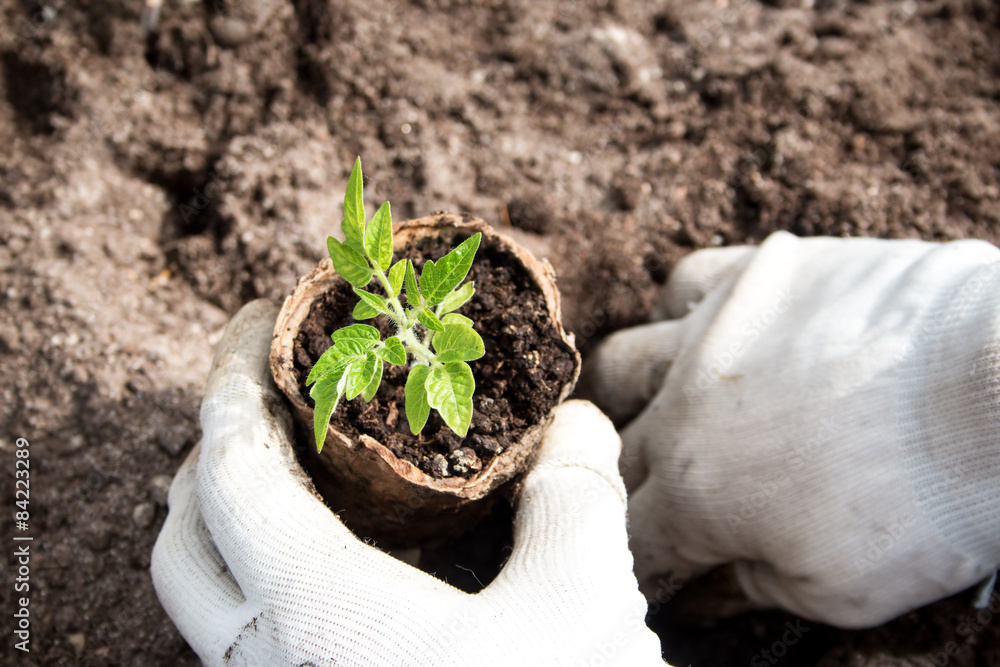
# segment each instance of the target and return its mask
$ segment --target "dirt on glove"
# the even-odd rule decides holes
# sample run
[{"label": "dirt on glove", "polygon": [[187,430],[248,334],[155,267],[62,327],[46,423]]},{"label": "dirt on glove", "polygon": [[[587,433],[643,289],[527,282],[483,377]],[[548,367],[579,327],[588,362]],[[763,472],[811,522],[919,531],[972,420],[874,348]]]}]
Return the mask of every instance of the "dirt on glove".
[{"label": "dirt on glove", "polygon": [[[27,531],[14,525],[13,474],[3,475],[0,539],[31,535],[31,653],[0,643],[0,662],[28,665],[197,665],[197,660],[158,604],[148,570],[152,545],[165,517],[168,481],[199,437],[198,408],[213,349],[230,315],[253,297],[283,298],[325,252],[324,239],[341,220],[340,198],[355,155],[364,159],[371,202],[390,199],[399,220],[443,209],[472,212],[516,236],[557,268],[566,325],[585,351],[608,332],[643,321],[675,261],[696,248],[758,242],[777,228],[807,234],[1000,241],[1000,9],[991,0],[814,1],[457,0],[265,0],[229,17],[229,3],[165,2],[158,33],[142,38],[139,1],[0,0],[0,450],[12,472],[16,437],[30,440],[31,490]],[[956,597],[867,632],[841,632],[800,620],[776,613],[747,615],[706,630],[663,629],[665,655],[676,665],[1000,666],[1000,625],[991,611],[975,612]],[[18,566],[9,551],[0,568],[8,600]],[[661,608],[683,595],[666,584]]]}]

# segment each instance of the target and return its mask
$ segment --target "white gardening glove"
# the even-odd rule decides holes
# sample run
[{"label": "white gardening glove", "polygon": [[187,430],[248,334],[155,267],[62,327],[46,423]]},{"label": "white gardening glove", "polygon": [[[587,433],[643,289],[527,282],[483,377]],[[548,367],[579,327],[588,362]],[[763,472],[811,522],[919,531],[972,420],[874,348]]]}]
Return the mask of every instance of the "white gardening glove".
[{"label": "white gardening glove", "polygon": [[722,564],[730,564],[740,589],[755,605],[780,607],[807,618],[847,627],[867,627],[971,586],[992,575],[1000,561],[1000,301],[1000,249],[978,240],[943,244],[865,239],[799,238],[777,232],[759,246],[704,250],[682,259],[668,283],[658,316],[670,319],[616,333],[601,345],[585,366],[585,382],[596,402],[624,428],[621,466],[629,493],[629,528],[640,588],[648,594],[663,575],[672,574],[676,584]]},{"label": "white gardening glove", "polygon": [[627,544],[624,489],[616,466],[620,444],[612,425],[591,404],[575,401],[563,405],[545,436],[539,462],[525,480],[516,517],[513,553],[497,578],[484,591],[470,596],[359,541],[317,498],[292,452],[289,416],[269,374],[268,353],[277,308],[266,301],[249,303],[234,317],[217,349],[202,408],[203,441],[177,474],[169,495],[170,512],[153,552],[152,575],[159,599],[179,630],[207,665],[357,665],[366,667],[412,665],[578,665],[583,664],[662,665],[658,638],[644,626],[646,603],[637,588]]}]

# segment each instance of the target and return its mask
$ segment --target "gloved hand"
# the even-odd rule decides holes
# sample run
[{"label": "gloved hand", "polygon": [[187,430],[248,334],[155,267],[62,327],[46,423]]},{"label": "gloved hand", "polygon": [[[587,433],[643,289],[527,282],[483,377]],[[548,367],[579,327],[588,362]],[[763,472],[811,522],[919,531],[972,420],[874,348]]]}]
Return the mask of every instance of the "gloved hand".
[{"label": "gloved hand", "polygon": [[270,376],[268,354],[277,309],[266,301],[249,303],[234,317],[218,347],[202,405],[203,440],[181,468],[169,492],[170,511],[152,556],[152,576],[160,601],[180,631],[206,664],[287,665],[568,665],[593,664],[662,665],[658,638],[644,626],[646,604],[638,591],[627,546],[624,489],[616,465],[620,444],[612,425],[591,405],[577,400],[562,406],[545,436],[539,462],[525,480],[516,519],[514,550],[500,575],[478,595],[468,595],[357,540],[315,496],[291,449],[289,417]]},{"label": "gloved hand", "polygon": [[668,283],[656,316],[663,321],[615,333],[585,362],[584,381],[596,403],[624,427],[621,466],[628,491],[631,544],[641,589],[648,593],[658,578],[671,574],[677,584],[727,563],[740,589],[755,605],[780,607],[807,618],[847,627],[867,627],[971,586],[992,575],[1000,562],[1000,522],[996,517],[1000,488],[1000,249],[978,240],[943,244],[865,239],[799,238],[777,232],[759,246],[701,250],[680,261]]}]

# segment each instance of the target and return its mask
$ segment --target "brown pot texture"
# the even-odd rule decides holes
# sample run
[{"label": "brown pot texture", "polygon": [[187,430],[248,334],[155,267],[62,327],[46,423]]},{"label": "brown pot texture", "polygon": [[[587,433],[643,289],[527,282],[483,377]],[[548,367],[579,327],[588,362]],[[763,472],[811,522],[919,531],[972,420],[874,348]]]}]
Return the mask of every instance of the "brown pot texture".
[{"label": "brown pot texture", "polygon": [[[488,509],[500,490],[511,488],[532,463],[543,432],[552,415],[552,409],[537,423],[529,425],[519,438],[470,477],[433,477],[408,461],[399,458],[384,445],[366,434],[354,439],[330,426],[322,453],[317,454],[312,430],[313,410],[302,394],[294,365],[296,338],[315,301],[330,290],[351,289],[348,283],[335,273],[328,257],[302,279],[284,303],[276,323],[270,358],[274,379],[291,404],[300,436],[309,442],[303,461],[321,495],[347,525],[361,536],[371,537],[388,546],[413,546],[452,537],[469,530]],[[394,230],[394,247],[397,252],[429,235],[444,235],[451,247],[478,231],[483,234],[480,252],[491,246],[502,250],[521,263],[541,293],[552,326],[572,356],[573,368],[570,379],[559,390],[557,405],[571,393],[579,374],[580,358],[571,335],[562,329],[559,295],[551,266],[493,229],[481,219],[443,214],[398,223]]]}]

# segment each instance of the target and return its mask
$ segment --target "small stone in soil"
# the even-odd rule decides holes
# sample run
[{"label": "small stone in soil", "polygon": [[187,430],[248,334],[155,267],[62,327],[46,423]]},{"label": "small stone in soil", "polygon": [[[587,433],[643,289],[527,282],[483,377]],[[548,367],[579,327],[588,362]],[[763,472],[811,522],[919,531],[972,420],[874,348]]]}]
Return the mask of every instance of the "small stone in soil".
[{"label": "small stone in soil", "polygon": [[172,482],[172,476],[164,474],[153,477],[149,484],[150,499],[158,505],[166,507],[170,487]]},{"label": "small stone in soil", "polygon": [[178,456],[184,448],[187,438],[187,432],[179,427],[166,432],[161,433],[157,438],[157,444],[167,453],[174,457]]},{"label": "small stone in soil", "polygon": [[450,476],[448,463],[445,457],[441,454],[436,454],[431,463],[431,472],[434,477],[442,478]]},{"label": "small stone in soil", "polygon": [[473,450],[467,447],[462,447],[450,453],[448,457],[451,461],[453,470],[459,474],[465,474],[469,472],[477,472],[482,469],[482,464],[479,458]]},{"label": "small stone in soil", "polygon": [[108,549],[111,543],[114,531],[108,523],[99,520],[93,523],[90,530],[83,539],[90,550],[95,553],[100,553]]},{"label": "small stone in soil", "polygon": [[139,528],[146,528],[150,526],[155,518],[156,509],[154,504],[150,502],[144,502],[135,506],[132,513],[132,518],[135,525]]},{"label": "small stone in soil", "polygon": [[495,456],[501,454],[504,448],[495,438],[487,436],[476,434],[472,436],[473,443]]},{"label": "small stone in soil", "polygon": [[79,632],[70,634],[66,637],[68,642],[73,648],[77,654],[83,653],[86,643],[85,634]]}]

